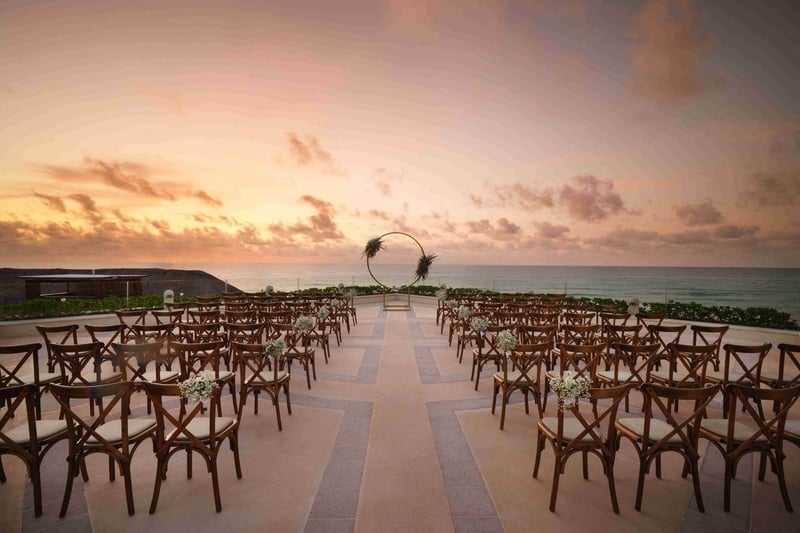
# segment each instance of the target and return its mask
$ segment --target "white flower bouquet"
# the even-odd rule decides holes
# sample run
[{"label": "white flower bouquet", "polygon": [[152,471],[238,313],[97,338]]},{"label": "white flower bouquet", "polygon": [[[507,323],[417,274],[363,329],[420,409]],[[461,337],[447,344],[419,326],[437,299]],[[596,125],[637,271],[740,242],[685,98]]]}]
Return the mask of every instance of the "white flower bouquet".
[{"label": "white flower bouquet", "polygon": [[331,299],[330,306],[334,309],[338,309],[338,306],[339,308],[341,301],[340,303],[339,299],[333,299],[332,301]]},{"label": "white flower bouquet", "polygon": [[210,371],[204,371],[199,373],[187,380],[179,383],[181,397],[191,402],[201,402],[205,403],[210,399],[214,392],[219,386],[216,381],[214,373]]},{"label": "white flower bouquet", "polygon": [[510,330],[506,329],[498,333],[495,343],[496,347],[503,353],[508,353],[515,349],[517,344],[517,340],[514,334]]},{"label": "white flower bouquet", "polygon": [[294,329],[302,332],[307,333],[314,327],[314,319],[310,316],[302,315],[297,318],[294,324]]},{"label": "white flower bouquet", "polygon": [[277,360],[283,353],[286,347],[283,335],[275,339],[271,339],[265,343],[265,351],[273,360]]},{"label": "white flower bouquet", "polygon": [[[330,311],[328,307],[323,305],[323,306],[319,307],[316,312],[316,318],[321,321],[326,319],[330,313]],[[332,303],[333,306],[333,302],[339,302],[335,299]]]},{"label": "white flower bouquet", "polygon": [[471,328],[475,331],[481,333],[485,332],[488,328],[489,324],[487,320],[481,317],[474,317],[470,323]]},{"label": "white flower bouquet", "polygon": [[562,376],[556,377],[550,380],[550,387],[556,394],[559,400],[559,406],[564,411],[570,410],[573,406],[577,405],[579,398],[589,398],[588,383],[583,377],[575,377],[572,371],[566,371]]},{"label": "white flower bouquet", "polygon": [[470,307],[461,305],[458,310],[458,318],[461,319],[465,319],[467,318],[471,315],[472,311]]},{"label": "white flower bouquet", "polygon": [[447,300],[446,303],[447,306],[451,308],[451,309],[456,307],[457,305],[457,304],[456,300]]}]

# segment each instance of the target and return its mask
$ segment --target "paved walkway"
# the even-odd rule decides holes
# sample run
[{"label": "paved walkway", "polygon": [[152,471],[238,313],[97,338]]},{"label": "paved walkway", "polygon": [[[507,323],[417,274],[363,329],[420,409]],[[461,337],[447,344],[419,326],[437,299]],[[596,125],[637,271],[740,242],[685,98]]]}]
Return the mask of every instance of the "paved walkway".
[{"label": "paved walkway", "polygon": [[[800,531],[800,519],[784,510],[774,475],[768,474],[765,482],[754,481],[752,460],[743,463],[733,489],[732,513],[722,512],[722,464],[715,449],[702,456],[702,486],[707,513],[696,512],[690,480],[681,479],[679,458],[665,456],[663,480],[647,477],[642,513],[633,510],[638,464],[633,447],[624,440],[615,468],[621,514],[612,513],[606,482],[598,461],[590,459],[590,480],[583,480],[578,456],[569,462],[560,484],[557,511],[548,512],[553,463],[551,449],[544,450],[539,479],[532,478],[536,415],[526,416],[521,402],[510,406],[504,431],[499,431],[499,415],[491,415],[491,371],[485,370],[478,392],[469,380],[470,363],[458,364],[452,349],[434,324],[434,307],[415,303],[411,311],[384,311],[377,304],[358,307],[359,322],[333,351],[328,366],[319,358],[318,379],[308,391],[301,373],[292,378],[293,415],[283,415],[284,431],[278,432],[272,407],[263,402],[256,417],[249,398],[239,434],[244,477],[237,481],[230,452],[223,449],[219,465],[223,511],[215,514],[209,476],[197,466],[192,480],[185,479],[182,453],[172,459],[156,514],[148,515],[156,462],[145,444],[132,462],[136,515],[127,516],[123,484],[108,481],[105,457],[89,458],[89,483],[76,482],[67,519],[57,518],[65,480],[65,446],[54,448],[44,462],[44,517],[33,518],[32,491],[20,462],[10,457],[3,461],[10,481],[0,487],[0,531],[83,531],[212,532],[227,531],[394,532],[597,531]],[[800,449],[787,446],[787,475],[795,506],[800,508]],[[8,344],[39,339],[3,339]]]}]

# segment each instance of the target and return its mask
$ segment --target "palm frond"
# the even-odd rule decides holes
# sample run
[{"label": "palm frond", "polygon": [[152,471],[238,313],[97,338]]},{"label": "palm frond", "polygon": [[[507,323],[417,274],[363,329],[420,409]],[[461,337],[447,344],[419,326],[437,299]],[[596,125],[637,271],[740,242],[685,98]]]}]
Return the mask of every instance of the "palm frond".
[{"label": "palm frond", "polygon": [[369,259],[371,259],[375,257],[379,251],[383,249],[384,244],[381,238],[377,237],[369,240],[365,246],[364,250],[361,254]]},{"label": "palm frond", "polygon": [[419,258],[418,263],[415,274],[419,279],[425,280],[428,276],[430,267],[438,255],[434,254],[429,254],[427,255],[423,253]]}]

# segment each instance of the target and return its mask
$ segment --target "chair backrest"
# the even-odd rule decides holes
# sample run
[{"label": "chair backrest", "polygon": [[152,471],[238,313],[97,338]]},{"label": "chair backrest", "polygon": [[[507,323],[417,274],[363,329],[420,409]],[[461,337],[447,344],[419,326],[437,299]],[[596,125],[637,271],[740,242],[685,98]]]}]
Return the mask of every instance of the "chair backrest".
[{"label": "chair backrest", "polygon": [[264,339],[264,332],[266,328],[266,323],[225,323],[224,327],[227,333],[228,343],[236,342],[254,344],[262,343]]},{"label": "chair backrest", "polygon": [[219,341],[213,341],[209,342],[192,343],[176,342],[173,345],[174,352],[178,358],[181,366],[181,375],[186,379],[202,371],[212,371],[217,379],[220,374],[220,361],[221,355],[220,351],[222,343]]},{"label": "chair backrest", "polygon": [[562,327],[562,342],[568,344],[596,344],[601,342],[601,325],[566,325]]},{"label": "chair backrest", "polygon": [[649,326],[660,326],[666,317],[664,314],[640,312],[636,316],[636,322],[644,327],[644,332],[647,337],[647,342],[657,342],[654,336],[649,330]]},{"label": "chair backrest", "polygon": [[30,382],[26,377],[33,374],[34,382],[37,386],[40,382],[40,376],[38,356],[39,351],[42,347],[41,343],[26,344],[7,346],[0,346],[0,388],[5,387],[11,387],[23,385]]},{"label": "chair backrest", "polygon": [[[683,455],[694,460],[700,459],[697,446],[700,423],[706,412],[707,407],[713,398],[719,391],[721,386],[717,385],[694,388],[668,387],[649,383],[643,383],[640,388],[644,397],[643,409],[644,413],[644,427],[642,432],[641,451],[642,455],[655,455],[659,450],[668,447],[676,450]],[[678,419],[671,408],[673,403],[681,400],[694,401],[693,412],[683,412]],[[651,436],[651,422],[653,418],[661,420],[670,425],[671,429],[665,433],[659,432],[658,440]],[[675,436],[680,440],[680,447],[675,440]]]},{"label": "chair backrest", "polygon": [[672,343],[668,345],[669,351],[669,363],[667,385],[678,387],[701,387],[705,385],[705,379],[708,363],[713,360],[715,349],[714,345],[700,345],[700,346]]},{"label": "chair backrest", "polygon": [[178,338],[183,342],[195,343],[202,342],[210,342],[220,340],[220,324],[215,322],[202,324],[188,323],[182,323],[178,325],[179,334]]},{"label": "chair backrest", "polygon": [[720,351],[723,338],[729,329],[729,326],[725,325],[719,326],[710,326],[693,324],[689,327],[692,332],[692,343],[696,345],[713,345],[717,348],[713,359],[718,362],[720,358]]},{"label": "chair backrest", "polygon": [[[735,383],[730,383],[725,386],[729,404],[727,436],[725,440],[728,454],[735,456],[754,449],[775,449],[781,451],[784,429],[787,415],[800,396],[800,385],[778,389],[770,389],[746,386]],[[772,401],[777,407],[777,412],[773,413],[770,418],[763,418],[758,407],[761,403]],[[752,429],[752,433],[744,439],[737,429],[744,426]],[[736,424],[737,418],[746,417],[749,423]],[[741,409],[737,408],[740,403]]]},{"label": "chair backrest", "polygon": [[604,346],[599,344],[573,344],[561,343],[558,348],[559,374],[562,375],[567,371],[572,371],[575,378],[580,377],[586,379],[589,383],[593,383],[598,360],[602,357]]},{"label": "chair backrest", "polygon": [[614,343],[631,344],[637,344],[639,341],[639,337],[642,327],[640,324],[632,325],[616,325],[610,324],[605,326],[604,327],[604,335],[607,341],[609,348],[611,348]]},{"label": "chair backrest", "polygon": [[508,329],[506,326],[490,324],[487,329],[483,334],[476,337],[477,352],[480,357],[487,357],[498,358],[503,355],[496,343],[497,337],[500,332]]},{"label": "chair backrest", "polygon": [[557,331],[557,325],[553,324],[529,325],[522,324],[518,328],[518,333],[520,340],[523,344],[536,344],[549,343],[551,351],[555,346]]},{"label": "chair backrest", "polygon": [[[613,343],[613,361],[614,383],[626,383],[641,384],[647,381],[647,373],[653,362],[654,357],[656,356],[660,347],[658,344],[645,344]],[[630,374],[622,374],[622,372],[627,372]],[[621,374],[624,378],[620,379]]]},{"label": "chair backrest", "polygon": [[[32,384],[26,385],[0,386],[0,454],[8,453],[19,457],[29,465],[36,461],[39,446],[36,425],[35,406],[36,386]],[[10,423],[19,413],[24,402],[27,431],[29,441],[25,443],[8,435],[9,430],[18,425]]]},{"label": "chair backrest", "polygon": [[123,373],[123,380],[136,382],[145,380],[145,373],[154,371],[154,381],[161,381],[163,372],[173,363],[162,351],[163,342],[151,342],[149,343],[123,344],[116,343],[112,346],[116,354],[118,365]]},{"label": "chair backrest", "polygon": [[171,324],[173,325],[182,322],[184,317],[184,310],[180,309],[176,309],[172,310],[155,310],[151,311],[151,315],[154,317],[156,324],[160,325],[167,324]]},{"label": "chair backrest", "polygon": [[[541,343],[539,344],[518,344],[508,357],[502,357],[503,383],[510,383],[510,388],[531,387],[538,387],[542,380],[542,365],[546,363],[549,359],[552,347],[549,343]],[[511,373],[512,368],[517,373]],[[512,375],[514,379],[508,379]]]},{"label": "chair backrest", "polygon": [[652,342],[657,342],[660,346],[660,353],[663,355],[668,355],[670,350],[669,345],[673,343],[680,343],[680,339],[687,326],[683,324],[674,326],[658,324],[659,325],[646,325],[648,332],[652,338]]},{"label": "chair backrest", "polygon": [[98,342],[78,344],[52,344],[51,348],[55,359],[60,367],[64,383],[70,385],[93,385],[101,382],[101,365],[103,359],[101,353],[104,343]]},{"label": "chair backrest", "polygon": [[[579,409],[579,402],[575,402],[568,411],[557,409],[557,432],[556,449],[563,449],[563,453],[570,453],[588,447],[598,449],[606,457],[615,455],[616,418],[620,402],[626,397],[631,386],[627,384],[622,386],[589,389],[589,400],[595,406],[599,400],[611,402],[601,411],[591,410],[591,415],[585,415]],[[564,420],[567,412],[571,413],[580,425],[577,435],[570,435],[569,444],[565,444]]]},{"label": "chair backrest", "polygon": [[605,327],[614,325],[615,326],[626,325],[628,320],[631,316],[627,313],[621,313],[617,311],[612,312],[600,312],[598,315],[600,322],[601,326]]},{"label": "chair backrest", "polygon": [[219,323],[220,319],[220,311],[217,309],[207,309],[209,310],[201,309],[191,309],[187,312],[191,323],[198,324]]},{"label": "chair backrest", "polygon": [[589,325],[593,324],[596,317],[596,313],[587,311],[565,311],[562,315],[564,325]]},{"label": "chair backrest", "polygon": [[47,363],[48,369],[52,372],[56,364],[55,360],[52,353],[51,346],[53,343],[64,344],[77,344],[77,332],[79,328],[79,324],[71,324],[60,326],[47,326],[37,325],[36,329],[43,338],[45,347],[47,352]]},{"label": "chair backrest", "polygon": [[172,312],[176,311],[180,311],[182,315],[179,323],[187,319],[187,313],[191,306],[191,304],[187,302],[182,302],[180,303],[166,303],[165,306],[168,311]]},{"label": "chair backrest", "polygon": [[[55,384],[51,385],[51,392],[61,408],[67,422],[69,440],[71,449],[86,447],[103,448],[105,452],[120,459],[129,455],[129,445],[128,418],[130,411],[130,397],[135,388],[132,382],[122,381],[115,383],[96,385],[65,385]],[[110,401],[104,402],[96,417],[86,415],[84,409],[80,408],[81,403],[73,407],[72,400],[102,399],[112,397]],[[120,425],[119,439],[109,440],[108,434],[97,430],[101,425],[118,420]]]},{"label": "chair backrest", "polygon": [[123,337],[123,342],[127,342],[133,338],[133,334],[132,325],[142,325],[146,324],[147,310],[141,309],[143,310],[130,310],[116,311],[115,313],[120,323],[126,328]]},{"label": "chair backrest", "polygon": [[121,324],[103,325],[93,325],[89,324],[83,325],[89,334],[92,342],[100,342],[104,345],[101,351],[101,355],[110,358],[114,358],[114,353],[111,348],[114,343],[121,342],[126,338],[127,326]]},{"label": "chair backrest", "polygon": [[284,353],[279,356],[276,361],[267,353],[265,344],[252,344],[234,341],[230,346],[239,372],[241,383],[248,383],[267,387],[272,383],[277,382],[279,374],[283,371],[289,372],[290,368],[285,363],[286,357]]},{"label": "chair backrest", "polygon": [[771,342],[759,345],[744,345],[724,344],[724,350],[725,354],[724,361],[724,366],[723,383],[737,383],[756,386],[760,383],[762,364],[772,347]]},{"label": "chair backrest", "polygon": [[225,322],[227,323],[250,324],[255,323],[257,315],[257,311],[246,309],[238,310],[230,309],[226,306],[224,317]]},{"label": "chair backrest", "polygon": [[558,310],[545,309],[541,308],[537,308],[526,315],[529,323],[535,325],[557,325],[559,321],[560,313]]},{"label": "chair backrest", "polygon": [[782,343],[778,345],[780,351],[778,375],[776,386],[781,387],[800,384],[800,345]]}]

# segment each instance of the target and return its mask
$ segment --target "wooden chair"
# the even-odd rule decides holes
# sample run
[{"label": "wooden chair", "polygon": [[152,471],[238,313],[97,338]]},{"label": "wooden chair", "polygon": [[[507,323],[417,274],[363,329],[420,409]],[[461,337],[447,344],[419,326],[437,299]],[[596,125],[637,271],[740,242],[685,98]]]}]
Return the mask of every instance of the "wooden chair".
[{"label": "wooden chair", "polygon": [[646,325],[649,336],[652,343],[656,343],[660,344],[659,355],[662,359],[669,359],[670,355],[669,344],[679,344],[682,336],[687,327],[685,324],[672,326],[659,324],[657,325]]},{"label": "wooden chair", "polygon": [[[117,358],[117,362],[122,371],[124,380],[133,382],[138,385],[144,382],[169,383],[176,383],[181,376],[178,366],[174,364],[175,357],[163,351],[163,342],[147,342],[132,344],[114,344],[113,348]],[[152,409],[151,402],[147,402],[147,413],[151,415]]]},{"label": "wooden chair", "polygon": [[146,325],[147,310],[141,309],[143,310],[136,310],[116,311],[115,313],[119,320],[120,324],[124,326],[125,330],[122,336],[122,342],[131,342],[134,336],[132,325]]},{"label": "wooden chair", "polygon": [[217,309],[190,309],[188,312],[189,321],[194,324],[208,324],[212,323],[216,324],[220,323],[221,315],[220,311]]},{"label": "wooden chair", "polygon": [[179,311],[181,312],[181,317],[177,322],[183,322],[188,320],[188,311],[191,307],[191,304],[187,302],[182,302],[180,303],[166,303],[165,305],[166,309],[170,312]]},{"label": "wooden chair", "polygon": [[566,325],[561,328],[562,343],[569,344],[578,344],[582,345],[593,344],[599,344],[604,342],[601,335],[602,331],[602,325]]},{"label": "wooden chair", "polygon": [[55,343],[62,344],[77,344],[77,332],[79,328],[79,324],[70,324],[62,326],[45,326],[37,325],[36,329],[43,338],[45,347],[47,352],[47,372],[54,373],[57,363],[52,353],[51,345]]},{"label": "wooden chair", "polygon": [[142,386],[154,406],[156,417],[156,450],[157,466],[154,490],[149,513],[153,514],[156,510],[162,483],[166,478],[169,459],[181,451],[186,451],[187,471],[187,478],[192,479],[192,454],[197,453],[203,458],[211,475],[216,511],[220,512],[222,508],[220,493],[217,462],[220,448],[227,438],[233,453],[237,478],[242,479],[238,445],[238,430],[240,423],[240,415],[234,418],[215,415],[220,409],[220,388],[216,388],[211,398],[207,416],[199,416],[204,408],[200,402],[189,407],[182,398],[174,408],[169,407],[176,403],[169,401],[180,397],[180,389],[178,385],[145,382]]},{"label": "wooden chair", "polygon": [[287,369],[290,373],[292,362],[297,361],[303,368],[306,374],[308,390],[311,390],[311,376],[316,381],[315,349],[310,346],[310,342],[307,336],[301,332],[295,330],[293,324],[275,324],[275,331],[284,337],[286,348],[285,354],[287,362]]},{"label": "wooden chair", "polygon": [[224,323],[223,326],[227,339],[227,343],[229,347],[235,342],[251,344],[260,344],[264,342],[264,332],[266,328],[266,324],[257,322],[255,323]]},{"label": "wooden chair", "polygon": [[[658,370],[659,366],[660,354],[658,353],[653,357],[647,375],[647,381],[669,387],[690,388],[702,388],[706,383],[707,368],[713,357],[715,347],[710,345],[686,345],[673,343],[668,345],[669,353],[668,366],[667,370]],[[675,402],[676,412],[679,404]]]},{"label": "wooden chair", "polygon": [[[67,422],[63,420],[39,420],[35,412],[38,390],[34,384],[0,386],[0,459],[6,455],[16,456],[25,463],[33,487],[34,503],[34,516],[38,517],[42,515],[42,488],[40,471],[44,456],[57,441],[67,438]],[[23,404],[27,422],[11,427],[10,422],[22,409]],[[0,482],[5,483],[7,479],[0,460]]]},{"label": "wooden chair", "polygon": [[709,326],[693,324],[690,327],[693,337],[692,343],[696,345],[713,345],[717,348],[712,361],[715,371],[718,371],[720,366],[720,352],[723,338],[729,329],[728,325],[718,326]]},{"label": "wooden chair", "polygon": [[547,370],[553,369],[557,356],[555,349],[557,338],[557,332],[558,326],[554,324],[543,324],[537,325],[521,324],[518,328],[518,335],[519,339],[522,344],[541,344],[546,343],[550,345],[549,355],[545,362]]},{"label": "wooden chair", "polygon": [[575,378],[583,378],[590,384],[594,384],[597,365],[603,354],[604,346],[600,344],[567,344],[563,343],[558,346],[558,369],[554,367],[545,373],[545,391],[543,399],[543,409],[546,411],[550,386],[549,381],[557,376],[563,376],[565,371],[572,371]]},{"label": "wooden chair", "polygon": [[[735,477],[738,464],[741,458],[748,453],[760,453],[761,457],[758,475],[760,481],[764,481],[766,466],[766,458],[770,459],[773,471],[777,474],[780,489],[785,507],[789,513],[793,511],[786,485],[783,463],[785,456],[783,449],[784,429],[788,412],[796,402],[800,394],[800,385],[779,389],[762,389],[732,383],[725,386],[729,408],[727,418],[703,420],[700,427],[700,437],[705,438],[720,451],[725,461],[724,496],[724,511],[730,512],[731,480]],[[764,401],[773,401],[781,407],[770,419],[764,419],[755,406]],[[748,424],[737,420],[737,406],[741,402]]]},{"label": "wooden chair", "polygon": [[[228,384],[233,405],[234,412],[238,414],[238,407],[236,395],[236,372],[221,369],[221,348],[222,344],[219,340],[209,342],[177,342],[173,343],[173,350],[178,359],[181,369],[181,380],[186,380],[199,373],[205,371],[213,372],[216,380],[222,385]],[[221,404],[216,403],[220,410],[218,414],[222,417]]]},{"label": "wooden chair", "polygon": [[120,342],[124,342],[127,330],[126,326],[122,324],[102,325],[95,325],[87,324],[83,326],[89,334],[92,342],[99,342],[103,344],[101,351],[101,355],[104,360],[112,361],[112,365],[116,365],[115,355],[112,349],[112,344]]},{"label": "wooden chair", "polygon": [[[132,480],[131,461],[136,450],[143,441],[155,438],[156,420],[150,419],[130,418],[130,397],[134,389],[132,381],[100,385],[67,385],[53,384],[50,389],[65,414],[68,430],[69,450],[67,459],[68,469],[64,498],[59,516],[64,517],[68,509],[72,489],[73,479],[82,471],[84,481],[88,481],[88,475],[85,464],[85,458],[94,453],[102,453],[109,457],[109,481],[115,481],[115,463],[119,466],[124,480],[128,514],[133,515],[135,511],[132,489]],[[76,409],[73,400],[111,397],[96,418],[86,417],[82,414],[82,409]]]},{"label": "wooden chair", "polygon": [[[725,356],[722,370],[706,371],[706,380],[711,383],[720,383],[723,387],[730,383],[736,383],[748,386],[756,387],[760,385],[762,364],[772,347],[770,343],[759,345],[738,345],[728,344],[724,345]],[[723,400],[723,417],[727,417],[728,406],[727,402],[728,398],[725,394]],[[759,402],[758,408],[763,418],[763,408]]]},{"label": "wooden chair", "polygon": [[155,324],[162,325],[166,324],[171,325],[175,325],[183,321],[185,314],[185,310],[180,309],[161,311],[157,310],[151,311],[151,314],[155,320]]},{"label": "wooden chair", "polygon": [[[619,404],[628,392],[630,384],[618,387],[599,389],[589,389],[590,399],[593,405],[597,405],[598,400],[610,401],[610,405],[604,408],[600,414],[596,414],[593,408],[591,416],[587,417],[581,413],[577,402],[571,409],[572,417],[566,417],[563,409],[558,409],[557,417],[543,417],[537,424],[537,444],[533,478],[537,477],[540,463],[541,453],[547,441],[551,444],[555,455],[553,480],[549,510],[555,512],[559,481],[560,476],[564,471],[567,460],[575,453],[581,453],[583,461],[583,477],[588,480],[588,454],[592,453],[600,459],[608,482],[610,496],[614,513],[619,514],[614,477],[614,465],[616,450],[616,427],[615,423]],[[600,424],[606,427],[605,432]]]},{"label": "wooden chair", "polygon": [[492,414],[494,414],[498,395],[502,391],[502,397],[500,429],[503,430],[507,406],[512,393],[520,390],[524,396],[526,414],[529,414],[529,408],[528,393],[532,394],[538,410],[539,418],[543,416],[541,393],[542,381],[542,366],[550,358],[551,348],[549,343],[541,344],[518,344],[508,357],[502,357],[502,371],[494,374],[493,379],[494,384],[492,406]]},{"label": "wooden chair", "polygon": [[643,326],[647,336],[651,337],[645,341],[649,343],[658,341],[651,335],[650,330],[649,331],[650,326],[660,326],[666,317],[664,314],[640,312],[636,316],[637,323]]},{"label": "wooden chair", "polygon": [[488,363],[494,363],[499,371],[504,355],[500,349],[495,344],[496,338],[499,333],[507,328],[503,326],[490,325],[483,335],[478,335],[476,341],[476,346],[472,352],[472,363],[471,380],[475,380],[475,390],[478,390],[479,382],[481,373],[484,367]]},{"label": "wooden chair", "polygon": [[[51,348],[61,370],[63,384],[73,386],[87,386],[119,382],[123,380],[123,373],[118,369],[113,367],[100,353],[104,343],[98,342],[79,344],[52,344]],[[90,414],[94,417],[94,407],[96,402],[102,410],[102,396],[96,397],[90,397]]]},{"label": "wooden chair", "polygon": [[258,401],[260,392],[265,392],[270,398],[275,408],[279,432],[283,430],[279,405],[279,396],[282,389],[285,394],[288,414],[291,415],[290,382],[291,377],[285,355],[283,353],[276,362],[268,355],[264,344],[250,344],[233,341],[231,345],[233,356],[239,370],[240,382],[240,397],[239,410],[243,409],[248,395],[252,393],[254,398],[254,414],[258,415]]},{"label": "wooden chair", "polygon": [[[622,437],[629,439],[637,451],[640,464],[635,507],[637,511],[641,511],[645,476],[650,470],[651,464],[655,461],[657,478],[661,479],[661,454],[668,452],[675,452],[682,456],[685,462],[682,477],[686,477],[687,473],[691,473],[698,510],[704,513],[704,509],[699,478],[699,462],[698,441],[700,421],[708,405],[719,390],[718,385],[701,388],[691,388],[665,387],[653,384],[645,383],[640,386],[644,397],[644,418],[621,418],[617,420],[616,427],[618,432],[616,449],[619,449],[619,442]],[[669,405],[680,400],[694,401],[694,411],[684,416],[679,420],[672,414]]]},{"label": "wooden chair", "polygon": [[800,384],[800,345],[782,343],[777,346],[780,352],[777,371],[762,369],[760,377],[761,383],[773,388],[782,388],[789,387]]},{"label": "wooden chair", "polygon": [[[614,387],[630,383],[633,389],[639,389],[647,380],[647,373],[659,348],[659,344],[636,344],[614,343],[613,347],[612,368],[608,370],[597,370],[595,374],[597,385]],[[629,412],[629,394],[625,399],[625,411]]]},{"label": "wooden chair", "polygon": [[631,345],[640,343],[640,337],[641,325],[620,325],[611,324],[603,326],[602,337],[606,347],[604,359],[605,363],[605,370],[609,370],[613,362],[612,352],[614,344],[626,344]]},{"label": "wooden chair", "polygon": [[35,417],[38,421],[41,417],[41,398],[48,384],[62,380],[62,372],[40,372],[39,351],[43,346],[39,343],[33,343],[22,345],[0,346],[0,356],[7,356],[0,358],[0,387],[12,387],[22,385],[33,385],[35,389],[33,395],[35,407]]}]

